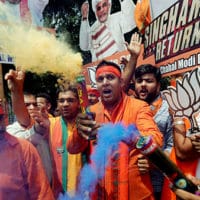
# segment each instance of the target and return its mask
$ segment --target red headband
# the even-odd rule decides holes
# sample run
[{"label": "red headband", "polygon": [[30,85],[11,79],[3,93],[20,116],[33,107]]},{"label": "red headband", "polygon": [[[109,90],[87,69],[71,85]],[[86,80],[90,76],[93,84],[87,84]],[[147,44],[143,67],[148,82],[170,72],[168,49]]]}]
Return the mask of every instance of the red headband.
[{"label": "red headband", "polygon": [[88,94],[92,94],[96,96],[96,97],[100,97],[100,94],[97,89],[91,88],[87,90]]},{"label": "red headband", "polygon": [[121,71],[118,71],[120,70],[113,66],[108,65],[110,66],[103,66],[97,69],[96,72],[96,77],[97,79],[99,75],[106,72],[110,72],[114,74],[118,77],[121,77]]}]

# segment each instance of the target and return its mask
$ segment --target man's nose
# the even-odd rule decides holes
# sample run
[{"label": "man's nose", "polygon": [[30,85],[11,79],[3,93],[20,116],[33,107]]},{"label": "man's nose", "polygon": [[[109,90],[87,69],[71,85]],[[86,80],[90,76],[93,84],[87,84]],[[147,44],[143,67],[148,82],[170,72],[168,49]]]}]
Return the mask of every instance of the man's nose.
[{"label": "man's nose", "polygon": [[146,86],[146,81],[144,79],[141,83],[142,86]]},{"label": "man's nose", "polygon": [[65,101],[63,103],[64,106],[68,106],[70,104],[68,100],[66,98]]},{"label": "man's nose", "polygon": [[103,79],[103,84],[107,84],[108,83],[108,79],[106,78]]}]

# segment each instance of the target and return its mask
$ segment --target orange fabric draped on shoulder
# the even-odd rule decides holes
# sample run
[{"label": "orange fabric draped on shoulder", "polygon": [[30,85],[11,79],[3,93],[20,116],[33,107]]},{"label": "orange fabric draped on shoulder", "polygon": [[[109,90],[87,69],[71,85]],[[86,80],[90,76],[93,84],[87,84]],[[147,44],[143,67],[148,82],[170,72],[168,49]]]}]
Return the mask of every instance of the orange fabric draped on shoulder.
[{"label": "orange fabric draped on shoulder", "polygon": [[[141,175],[138,169],[137,164],[137,156],[140,152],[135,149],[130,151],[129,146],[124,143],[120,143],[118,152],[113,153],[115,159],[111,158],[111,164],[106,170],[105,178],[99,184],[97,188],[98,192],[96,193],[97,195],[101,194],[104,198],[99,198],[105,200],[109,199],[128,200],[154,200],[149,174]],[[101,102],[98,103],[91,107],[91,111],[96,113],[96,121],[99,123],[108,123],[110,122],[115,123],[122,122],[126,126],[134,123],[142,135],[148,135],[152,134],[154,140],[160,145],[162,145],[162,136],[153,119],[152,113],[148,105],[144,102],[127,96],[123,94],[123,98],[119,105],[113,110],[111,114],[106,110]]]}]

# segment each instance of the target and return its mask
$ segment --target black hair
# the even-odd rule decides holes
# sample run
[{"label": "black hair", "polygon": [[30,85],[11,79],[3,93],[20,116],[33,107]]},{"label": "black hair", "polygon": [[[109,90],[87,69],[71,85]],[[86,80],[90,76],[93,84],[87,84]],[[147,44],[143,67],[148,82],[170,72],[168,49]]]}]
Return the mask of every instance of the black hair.
[{"label": "black hair", "polygon": [[97,68],[98,69],[104,66],[108,66],[109,65],[115,67],[118,71],[119,69],[120,74],[121,73],[121,69],[120,66],[115,63],[110,61],[103,60],[97,65],[96,70],[97,72]]},{"label": "black hair", "polygon": [[50,95],[46,93],[38,93],[36,96],[36,98],[42,97],[40,98],[45,98],[48,103],[51,103],[52,102],[51,99]]},{"label": "black hair", "polygon": [[29,96],[33,96],[36,97],[35,93],[33,93],[29,91],[23,91],[23,95]]},{"label": "black hair", "polygon": [[75,84],[69,84],[66,86],[65,84],[65,87],[61,87],[57,90],[56,95],[58,99],[58,97],[59,93],[64,92],[70,91],[74,93],[77,98],[78,99],[79,99],[77,87]]},{"label": "black hair", "polygon": [[155,78],[156,78],[157,82],[160,82],[161,78],[161,73],[159,68],[154,66],[150,64],[143,64],[145,65],[141,65],[136,68],[134,76],[135,76],[135,79],[139,78],[145,74],[150,73],[154,74]]}]

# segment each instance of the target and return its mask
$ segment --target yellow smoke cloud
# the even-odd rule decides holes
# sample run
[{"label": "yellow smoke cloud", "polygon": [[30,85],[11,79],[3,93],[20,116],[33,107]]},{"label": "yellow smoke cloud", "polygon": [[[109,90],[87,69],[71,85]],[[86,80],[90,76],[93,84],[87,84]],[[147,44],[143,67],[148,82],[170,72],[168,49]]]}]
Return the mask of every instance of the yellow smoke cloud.
[{"label": "yellow smoke cloud", "polygon": [[13,21],[13,16],[9,15],[6,7],[0,2],[0,14],[4,13],[9,22],[10,23],[2,23],[0,27],[0,51],[4,53],[8,54],[14,58],[15,64],[16,66],[20,66],[23,70],[30,70],[37,73],[43,73],[47,71],[50,71],[54,73],[62,73],[65,78],[69,80],[73,80],[75,76],[76,76],[81,72],[82,60],[81,54],[73,51],[70,46],[65,43],[60,41],[52,34],[44,30],[38,30],[33,27],[29,27],[21,23],[17,23]]}]

